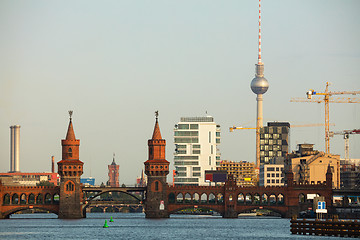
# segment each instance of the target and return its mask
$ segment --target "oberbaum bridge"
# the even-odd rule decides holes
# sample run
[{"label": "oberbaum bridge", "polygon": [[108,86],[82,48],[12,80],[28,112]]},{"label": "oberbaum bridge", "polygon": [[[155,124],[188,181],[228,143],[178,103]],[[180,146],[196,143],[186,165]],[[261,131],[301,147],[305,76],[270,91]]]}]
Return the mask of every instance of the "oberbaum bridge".
[{"label": "oberbaum bridge", "polygon": [[[162,139],[157,115],[152,138],[148,140],[148,160],[144,162],[148,182],[146,187],[85,187],[80,182],[80,178],[83,173],[83,163],[79,158],[79,150],[80,140],[75,138],[71,114],[66,138],[61,141],[62,149],[62,160],[58,162],[58,173],[60,177],[60,186],[5,186],[0,183],[0,219],[9,218],[10,214],[29,209],[41,209],[58,215],[62,219],[77,219],[86,217],[86,209],[96,202],[95,198],[105,193],[114,192],[121,192],[132,196],[140,204],[144,204],[145,218],[167,218],[171,215],[183,209],[201,208],[218,212],[224,218],[237,218],[239,213],[246,212],[255,209],[266,209],[277,213],[284,217],[289,218],[308,208],[310,204],[304,205],[307,194],[316,194],[324,197],[329,213],[332,213],[332,199],[337,190],[332,190],[332,174],[329,167],[326,176],[326,181],[316,183],[298,183],[294,182],[292,171],[286,171],[286,185],[279,187],[265,187],[261,186],[247,187],[238,187],[232,175],[228,175],[226,182],[223,186],[173,186],[168,184],[166,179],[169,172],[169,163],[165,158],[165,152],[166,140]],[[142,193],[142,199],[136,196],[135,192]],[[95,193],[89,198],[85,197],[88,193]]]}]

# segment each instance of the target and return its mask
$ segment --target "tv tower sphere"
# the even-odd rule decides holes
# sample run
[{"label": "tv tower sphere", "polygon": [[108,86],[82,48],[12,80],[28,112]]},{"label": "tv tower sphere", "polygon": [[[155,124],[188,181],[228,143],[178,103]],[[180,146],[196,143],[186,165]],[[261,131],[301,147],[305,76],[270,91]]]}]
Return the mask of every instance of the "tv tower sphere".
[{"label": "tv tower sphere", "polygon": [[269,83],[268,82],[264,77],[256,76],[251,82],[251,87],[252,91],[256,94],[262,94],[266,93],[269,87]]}]

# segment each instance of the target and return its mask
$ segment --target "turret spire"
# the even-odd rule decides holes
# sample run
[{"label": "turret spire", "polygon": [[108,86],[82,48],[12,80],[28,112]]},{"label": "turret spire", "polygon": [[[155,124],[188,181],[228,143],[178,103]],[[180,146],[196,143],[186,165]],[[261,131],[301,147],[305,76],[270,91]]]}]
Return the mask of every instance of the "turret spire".
[{"label": "turret spire", "polygon": [[66,140],[76,140],[74,130],[73,131],[72,116],[73,112],[71,109],[69,112],[70,119],[67,133],[66,138]]},{"label": "turret spire", "polygon": [[156,121],[153,134],[152,139],[162,139],[162,138],[159,126],[158,121],[159,112],[157,110],[155,113],[156,119]]}]

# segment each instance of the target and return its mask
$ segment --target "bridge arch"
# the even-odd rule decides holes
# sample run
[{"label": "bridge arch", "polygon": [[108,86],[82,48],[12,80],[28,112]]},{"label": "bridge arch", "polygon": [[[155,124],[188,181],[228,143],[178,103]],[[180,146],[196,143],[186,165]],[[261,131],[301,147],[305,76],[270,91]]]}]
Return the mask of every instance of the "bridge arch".
[{"label": "bridge arch", "polygon": [[10,193],[9,195],[8,193],[4,195],[3,200],[3,205],[9,205],[11,201]]},{"label": "bridge arch", "polygon": [[26,205],[24,206],[20,206],[7,211],[3,213],[4,218],[9,218],[10,216],[11,215],[17,212],[30,209],[35,209],[44,210],[55,214],[58,215],[58,210],[53,208],[49,205],[48,209],[47,207],[34,206],[30,205]]},{"label": "bridge arch", "polygon": [[[216,207],[219,205],[208,205],[204,206],[202,205],[198,205],[198,209],[199,208],[206,210],[214,211],[220,213],[222,216],[223,214],[223,212],[218,208]],[[191,209],[193,207],[188,205],[186,206],[185,206],[181,204],[179,204],[178,207],[168,212],[169,215],[173,214],[181,210],[187,209]]]},{"label": "bridge arch", "polygon": [[[269,206],[262,206],[262,210],[269,210],[274,212],[280,214],[282,218],[286,216],[286,211],[282,211],[276,208],[272,208],[274,207],[267,205]],[[238,214],[250,211],[255,209],[259,209],[259,206],[254,205],[252,206],[248,206],[250,207],[243,208],[239,211],[236,213]]]},{"label": "bridge arch", "polygon": [[14,204],[19,204],[19,197],[17,193],[14,193],[11,198],[11,202],[12,206]]},{"label": "bridge arch", "polygon": [[36,204],[43,204],[43,195],[40,193],[39,193],[36,198]]},{"label": "bridge arch", "polygon": [[86,216],[86,210],[90,205],[95,198],[109,192],[118,192],[126,194],[130,196],[138,201],[140,202],[138,203],[142,203],[142,199],[141,199],[134,195],[126,191],[113,189],[108,189],[110,190],[104,190],[98,193],[91,197],[92,198],[87,199],[87,201],[85,205],[82,209],[83,213],[83,216]]},{"label": "bridge arch", "polygon": [[88,202],[92,201],[95,198],[102,195],[106,193],[113,192],[119,192],[124,193],[132,197],[140,202],[143,200],[137,197],[137,196],[130,193],[126,191],[120,190],[116,190],[112,189],[110,190],[105,190],[98,193],[91,197],[92,198],[87,199]]},{"label": "bridge arch", "polygon": [[32,193],[30,193],[28,197],[28,204],[35,204],[35,195]]}]

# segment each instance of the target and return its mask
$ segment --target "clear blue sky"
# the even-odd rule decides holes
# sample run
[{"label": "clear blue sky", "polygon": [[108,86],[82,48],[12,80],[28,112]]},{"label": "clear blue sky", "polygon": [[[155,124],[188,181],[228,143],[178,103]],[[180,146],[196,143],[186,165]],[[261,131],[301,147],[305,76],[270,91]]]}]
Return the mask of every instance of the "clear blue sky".
[{"label": "clear blue sky", "polygon": [[[154,111],[159,110],[162,136],[167,140],[167,159],[173,166],[173,126],[184,116],[204,116],[206,110],[222,128],[221,159],[237,161],[244,160],[255,161],[255,132],[251,130],[229,133],[228,128],[233,125],[255,126],[256,112],[256,95],[250,90],[250,83],[254,76],[257,57],[258,0],[196,1],[192,0],[172,1],[166,0],[106,1],[13,1],[1,0],[0,5],[0,172],[9,171],[10,125],[21,124],[21,151],[20,170],[24,172],[49,171],[51,154],[57,161],[61,160],[61,139],[65,138],[68,122],[68,110],[74,110],[73,120],[76,137],[81,141],[80,158],[85,164],[84,176],[94,176],[98,183],[107,181],[107,165],[111,164],[113,152],[120,167],[120,183],[134,184],[147,157],[147,140],[151,137],[154,124]],[[309,89],[324,91],[326,81],[332,82],[331,91],[360,90],[359,68],[360,60],[360,1],[310,0],[262,0],[262,56],[270,88],[264,96],[264,121],[288,121],[292,124],[324,123],[324,104],[306,103],[289,103],[290,97],[305,97],[305,92]],[[339,130],[360,128],[360,104],[331,104],[330,109],[330,121],[336,124],[331,130]],[[316,149],[324,150],[324,127],[311,128],[294,128],[291,132],[291,149],[295,149],[297,143],[314,143]],[[350,137],[350,157],[360,158],[360,136],[354,135]],[[340,135],[331,140],[331,153],[344,155],[344,141]]]}]

